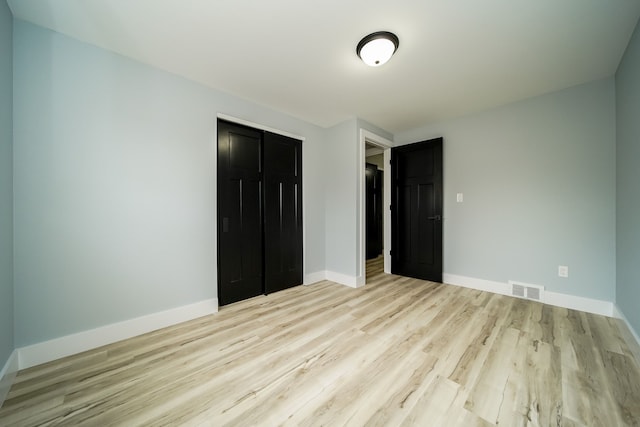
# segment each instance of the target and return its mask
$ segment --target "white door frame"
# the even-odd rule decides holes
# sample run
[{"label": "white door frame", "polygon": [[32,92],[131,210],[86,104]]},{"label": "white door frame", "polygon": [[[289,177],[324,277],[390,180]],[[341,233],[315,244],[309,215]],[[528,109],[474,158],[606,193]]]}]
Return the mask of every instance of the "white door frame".
[{"label": "white door frame", "polygon": [[366,273],[365,262],[366,258],[365,241],[366,237],[365,226],[366,219],[365,196],[365,165],[366,159],[365,152],[367,143],[371,144],[383,149],[383,155],[385,170],[383,177],[383,239],[384,273],[390,273],[391,267],[390,249],[391,243],[391,216],[390,211],[391,185],[390,150],[393,145],[392,141],[367,130],[361,128],[359,133],[358,156],[358,250],[358,268],[356,282],[358,286],[363,286],[366,281]]}]

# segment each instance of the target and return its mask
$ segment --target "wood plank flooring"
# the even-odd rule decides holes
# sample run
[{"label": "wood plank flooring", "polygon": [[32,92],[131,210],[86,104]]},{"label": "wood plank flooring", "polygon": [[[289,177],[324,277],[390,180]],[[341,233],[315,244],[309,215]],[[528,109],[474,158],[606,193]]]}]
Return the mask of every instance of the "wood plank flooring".
[{"label": "wood plank flooring", "polygon": [[638,350],[625,340],[626,326],[618,320],[498,295],[382,273],[381,258],[368,263],[367,285],[356,290],[326,281],[310,286],[302,286],[223,307],[215,314],[19,372],[0,413],[0,426],[112,425],[297,426],[613,426],[640,425],[640,365],[634,357]]}]

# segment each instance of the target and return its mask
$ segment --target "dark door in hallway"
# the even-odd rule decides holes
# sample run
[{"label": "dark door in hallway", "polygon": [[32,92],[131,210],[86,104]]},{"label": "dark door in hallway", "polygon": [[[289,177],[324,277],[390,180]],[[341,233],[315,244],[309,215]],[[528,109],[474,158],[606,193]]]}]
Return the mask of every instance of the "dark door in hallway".
[{"label": "dark door in hallway", "polygon": [[443,163],[443,138],[439,138],[394,148],[391,153],[392,169],[392,246],[391,251],[392,273],[405,276],[440,282],[442,281],[442,250],[443,228],[442,217],[443,191],[442,187]]},{"label": "dark door in hallway", "polygon": [[375,164],[366,163],[365,168],[365,215],[366,237],[366,259],[372,259],[382,254],[383,246],[382,195],[383,171],[379,170]]}]

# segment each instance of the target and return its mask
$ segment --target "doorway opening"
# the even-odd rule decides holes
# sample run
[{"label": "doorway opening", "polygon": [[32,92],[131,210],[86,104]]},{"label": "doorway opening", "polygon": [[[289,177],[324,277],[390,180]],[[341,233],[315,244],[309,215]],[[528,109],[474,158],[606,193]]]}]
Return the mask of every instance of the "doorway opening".
[{"label": "doorway opening", "polygon": [[[367,280],[367,266],[371,273],[391,272],[391,260],[390,256],[391,242],[391,227],[390,204],[391,175],[390,166],[392,141],[361,128],[359,146],[359,168],[358,172],[359,188],[359,261],[357,283],[358,287],[364,285]],[[367,185],[372,185],[373,175],[378,175],[376,194],[378,204],[374,214],[370,211],[375,204],[372,199],[367,200]],[[380,219],[381,225],[372,226],[371,221],[376,216]],[[367,234],[377,240],[373,246],[367,240]],[[371,247],[379,246],[379,256],[372,257],[376,250]],[[367,221],[367,207],[369,207],[369,221]],[[379,234],[373,230],[379,229]]]},{"label": "doorway opening", "polygon": [[389,167],[385,168],[384,159],[384,150],[370,143],[366,143],[365,148],[365,231],[365,275],[367,281],[383,272],[384,268],[383,243],[383,212],[382,208],[383,202],[383,180],[385,172],[389,173]]}]

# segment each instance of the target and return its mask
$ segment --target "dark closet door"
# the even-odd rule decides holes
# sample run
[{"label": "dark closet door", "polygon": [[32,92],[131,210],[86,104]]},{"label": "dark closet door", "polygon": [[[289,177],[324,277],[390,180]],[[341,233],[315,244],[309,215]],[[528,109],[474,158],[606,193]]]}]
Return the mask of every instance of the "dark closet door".
[{"label": "dark closet door", "polygon": [[377,243],[376,248],[377,255],[381,255],[383,252],[383,242],[384,238],[383,229],[383,171],[378,169],[376,173],[374,184],[375,204],[374,202],[375,215],[374,215],[376,226],[376,239]]},{"label": "dark closet door", "polygon": [[218,294],[220,306],[263,294],[262,174],[262,133],[252,129],[218,120]]},{"label": "dark closet door", "polygon": [[367,163],[365,166],[365,202],[366,206],[365,210],[366,238],[366,259],[371,259],[376,258],[382,251],[382,171],[379,171],[376,165]]},{"label": "dark closet door", "polygon": [[443,138],[439,138],[392,149],[392,254],[392,273],[401,275],[442,282],[442,160]]},{"label": "dark closet door", "polygon": [[270,293],[302,284],[303,278],[302,266],[303,262],[302,217],[302,143],[298,140],[266,132],[264,136],[264,180],[265,196],[264,201],[265,283],[265,293]]}]

